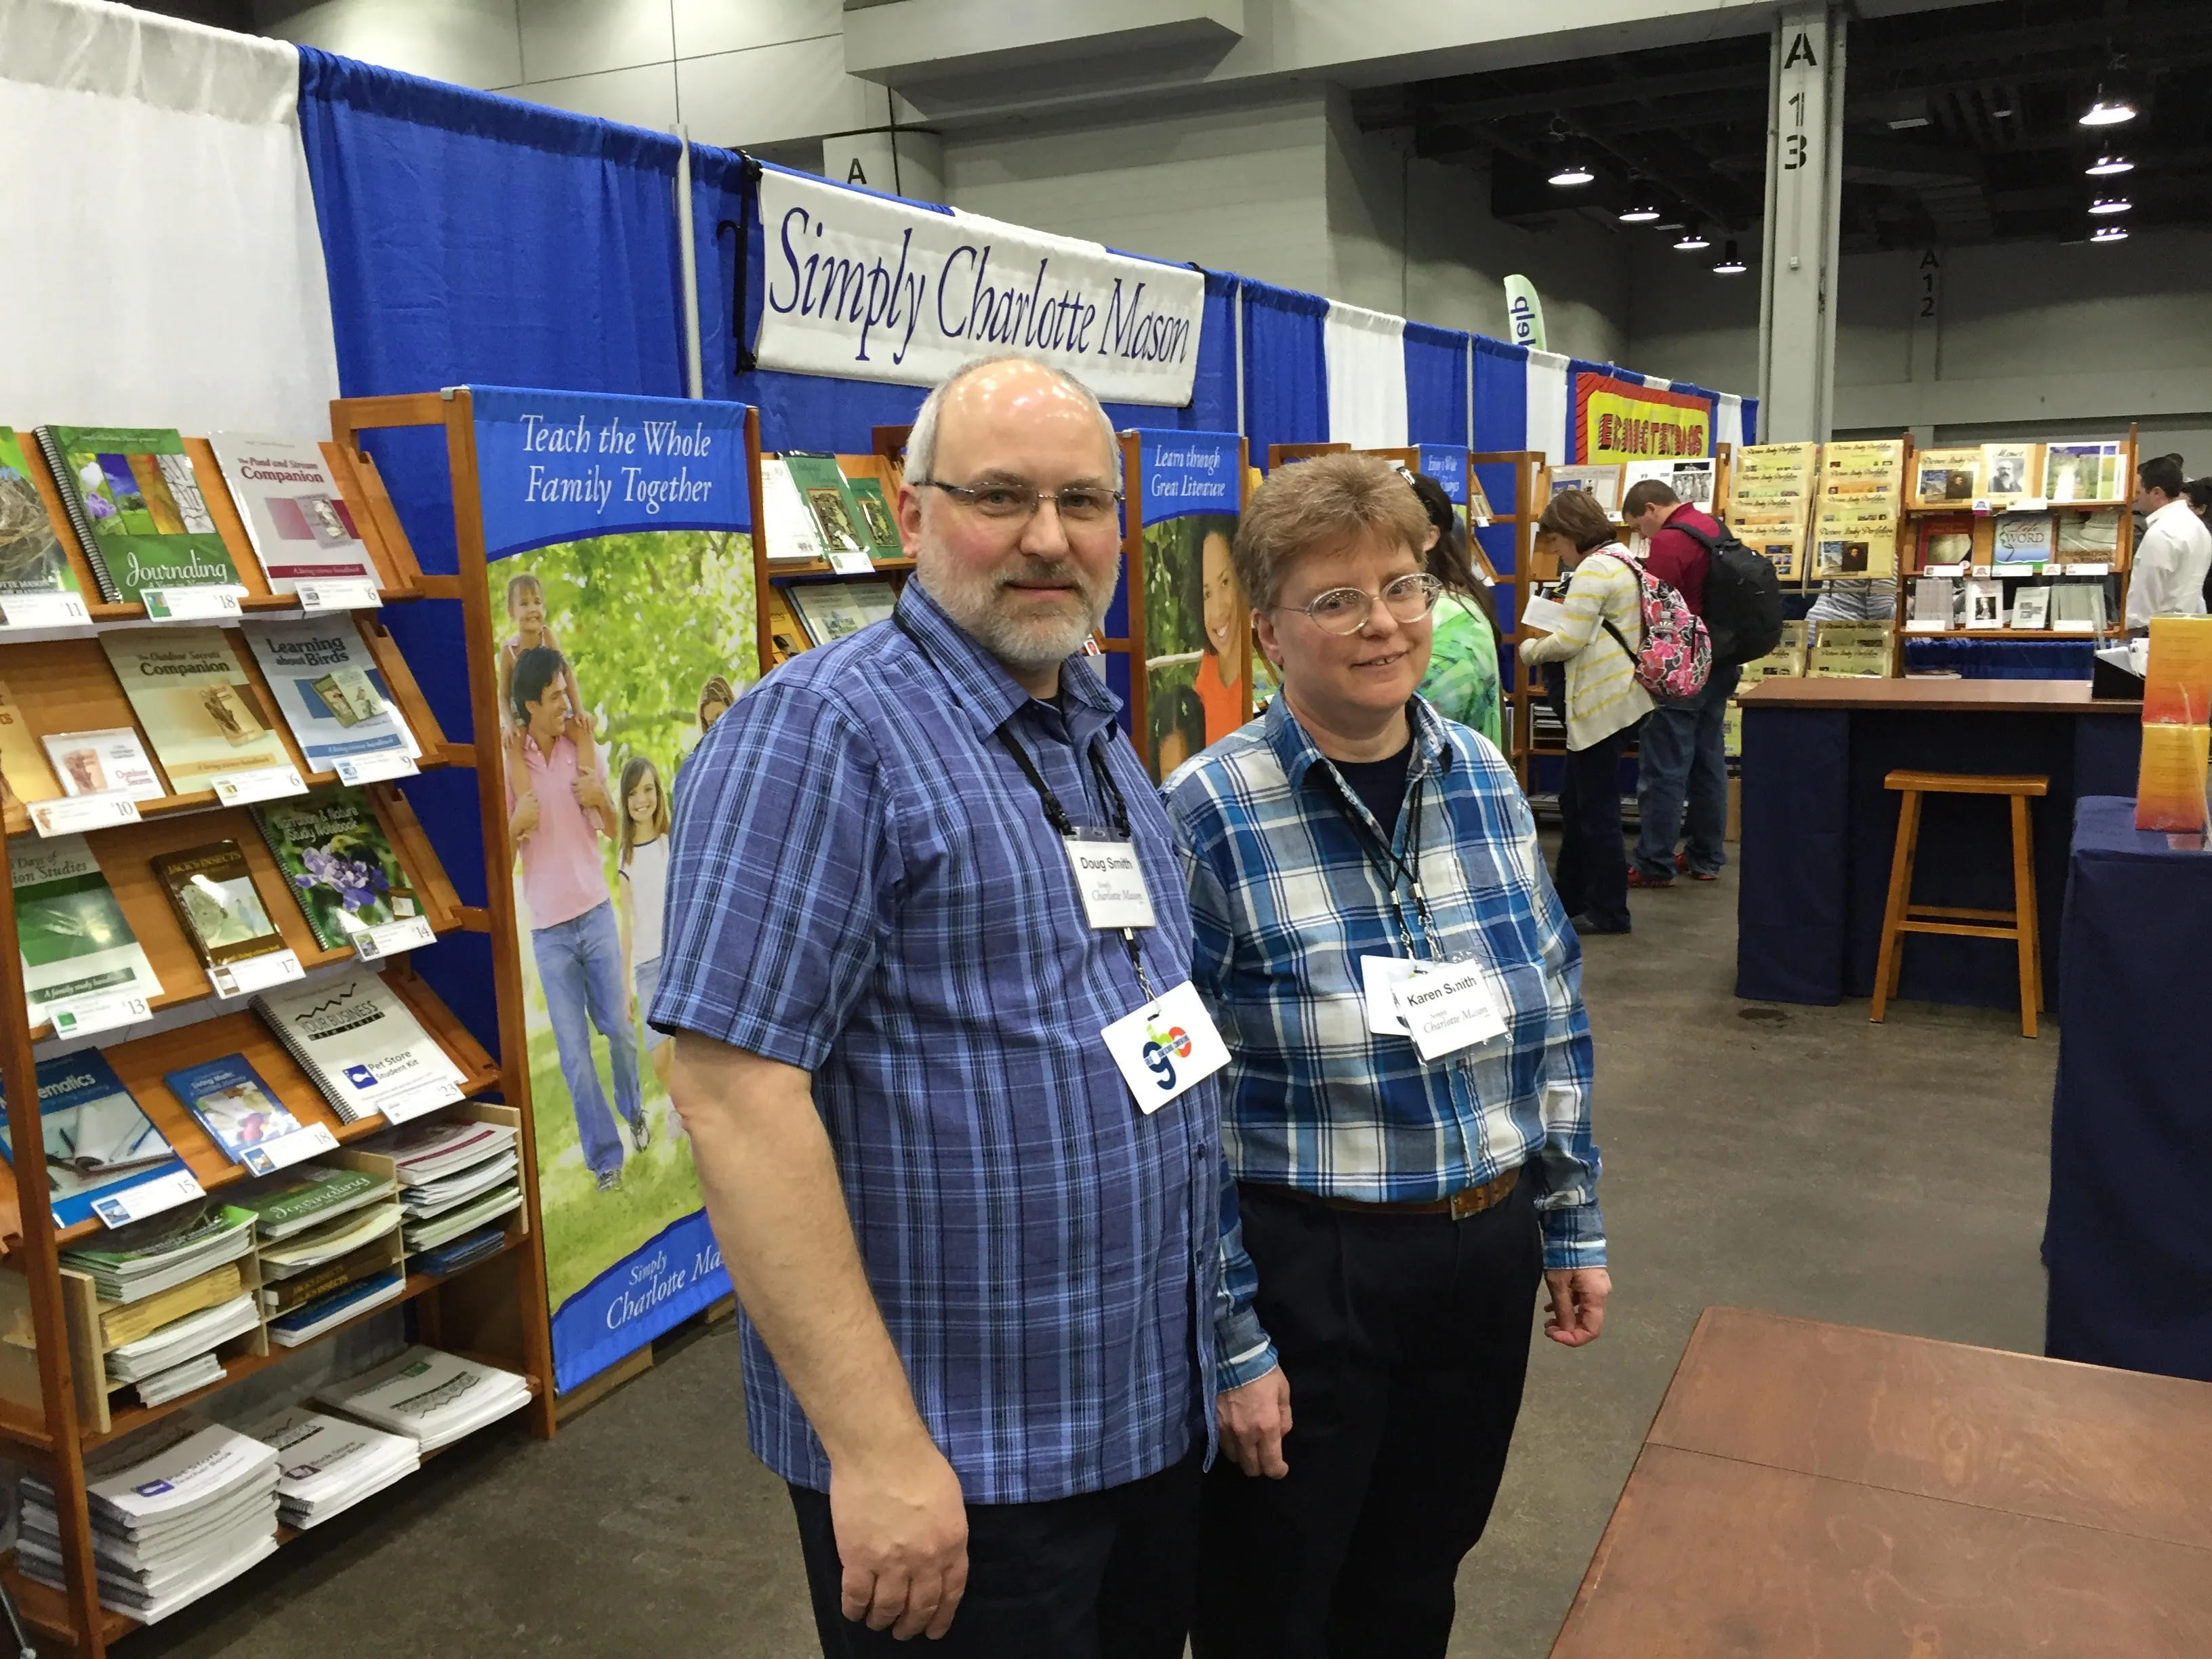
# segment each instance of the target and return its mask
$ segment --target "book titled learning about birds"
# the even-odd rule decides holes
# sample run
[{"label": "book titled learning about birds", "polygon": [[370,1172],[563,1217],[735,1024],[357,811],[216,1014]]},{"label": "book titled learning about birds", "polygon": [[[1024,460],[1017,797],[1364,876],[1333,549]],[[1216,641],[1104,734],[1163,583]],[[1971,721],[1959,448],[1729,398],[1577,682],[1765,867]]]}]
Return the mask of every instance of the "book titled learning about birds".
[{"label": "book titled learning about birds", "polygon": [[393,753],[418,757],[420,747],[390,699],[387,685],[353,617],[343,613],[297,622],[248,624],[242,629],[310,772],[330,771],[343,759]]},{"label": "book titled learning about birds", "polygon": [[107,602],[138,602],[147,588],[238,584],[238,573],[209,510],[191,460],[175,429],[40,427],[35,435],[62,495],[69,519]]},{"label": "book titled learning about birds", "polygon": [[[51,1205],[57,1225],[65,1227],[91,1218],[100,1199],[171,1175],[185,1166],[99,1051],[86,1049],[37,1062],[35,1078]],[[0,1117],[0,1152],[13,1164],[15,1153],[5,1117]]]},{"label": "book titled learning about birds", "polygon": [[290,594],[301,580],[377,580],[377,573],[350,512],[316,444],[310,441],[217,431],[209,439],[272,592]]}]

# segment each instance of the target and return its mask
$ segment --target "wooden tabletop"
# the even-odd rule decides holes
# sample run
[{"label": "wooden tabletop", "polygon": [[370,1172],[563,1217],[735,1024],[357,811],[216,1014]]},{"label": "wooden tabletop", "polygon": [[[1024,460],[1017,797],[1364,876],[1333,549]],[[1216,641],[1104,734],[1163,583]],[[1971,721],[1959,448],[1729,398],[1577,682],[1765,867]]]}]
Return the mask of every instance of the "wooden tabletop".
[{"label": "wooden tabletop", "polygon": [[2140,720],[2141,703],[2124,700],[2092,698],[2090,682],[2084,680],[2030,680],[1778,677],[1765,680],[1741,693],[1747,708],[1798,708],[1948,712],[2129,714]]},{"label": "wooden tabletop", "polygon": [[1712,1309],[1701,1317],[1556,1644],[1552,1659],[1996,1659],[2039,1653],[2078,1659],[2202,1659],[2212,1644],[2212,1385],[1728,1309]]}]

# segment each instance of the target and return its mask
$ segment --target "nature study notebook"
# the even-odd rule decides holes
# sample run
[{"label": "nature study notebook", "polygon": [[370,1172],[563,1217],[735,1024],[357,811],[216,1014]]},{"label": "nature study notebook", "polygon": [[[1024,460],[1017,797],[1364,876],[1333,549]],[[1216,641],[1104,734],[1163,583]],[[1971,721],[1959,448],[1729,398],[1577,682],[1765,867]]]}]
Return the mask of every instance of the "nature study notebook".
[{"label": "nature study notebook", "polygon": [[165,1074],[164,1083],[198,1120],[231,1160],[265,1174],[255,1150],[301,1127],[243,1054],[235,1054]]},{"label": "nature study notebook", "polygon": [[250,541],[273,592],[291,593],[301,580],[378,580],[374,563],[318,446],[313,441],[219,432],[210,434],[210,442],[245,524]]},{"label": "nature study notebook", "polygon": [[245,854],[235,841],[224,840],[158,855],[150,861],[202,965],[215,968],[285,949],[282,933],[270,918],[255,888]]},{"label": "nature study notebook", "polygon": [[349,949],[356,933],[420,914],[417,896],[362,791],[336,784],[319,787],[305,796],[258,805],[252,810],[264,838],[298,902],[311,930],[324,949]]},{"label": "nature study notebook", "polygon": [[138,602],[145,588],[237,584],[238,572],[210,515],[179,433],[173,429],[40,426],[35,433],[82,547],[107,602]]},{"label": "nature study notebook", "polygon": [[[88,1049],[38,1062],[34,1072],[52,1215],[58,1225],[66,1227],[93,1217],[98,1200],[183,1169],[183,1163],[97,1049]],[[14,1164],[15,1154],[4,1116],[0,1116],[0,1154]]]},{"label": "nature study notebook", "polygon": [[75,574],[25,459],[19,437],[12,428],[0,425],[0,594],[78,592]]},{"label": "nature study notebook", "polygon": [[27,1005],[33,1023],[42,1022],[53,1005],[91,995],[128,993],[150,998],[161,994],[161,986],[82,836],[63,836],[43,840],[28,834],[12,838],[9,847],[19,946],[23,961]]},{"label": "nature study notebook", "polygon": [[208,788],[219,775],[286,765],[289,758],[222,628],[166,628],[105,633],[100,641],[175,794]]},{"label": "nature study notebook", "polygon": [[387,696],[387,689],[356,622],[342,613],[300,622],[247,625],[242,630],[310,772],[332,771],[339,759],[386,752],[418,754],[418,744]]}]

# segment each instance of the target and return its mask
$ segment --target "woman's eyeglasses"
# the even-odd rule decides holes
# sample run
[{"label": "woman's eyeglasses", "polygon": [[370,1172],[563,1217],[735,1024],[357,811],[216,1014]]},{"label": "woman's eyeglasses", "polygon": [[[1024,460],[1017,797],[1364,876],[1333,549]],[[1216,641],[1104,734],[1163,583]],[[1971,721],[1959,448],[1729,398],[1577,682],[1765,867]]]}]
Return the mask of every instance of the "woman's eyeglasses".
[{"label": "woman's eyeglasses", "polygon": [[[1304,605],[1279,607],[1302,611],[1316,626],[1329,634],[1349,636],[1366,627],[1377,598],[1363,588],[1346,586],[1326,590]],[[1418,622],[1431,611],[1445,585],[1437,577],[1425,573],[1412,573],[1394,580],[1384,587],[1379,598],[1394,618],[1405,624]]]}]

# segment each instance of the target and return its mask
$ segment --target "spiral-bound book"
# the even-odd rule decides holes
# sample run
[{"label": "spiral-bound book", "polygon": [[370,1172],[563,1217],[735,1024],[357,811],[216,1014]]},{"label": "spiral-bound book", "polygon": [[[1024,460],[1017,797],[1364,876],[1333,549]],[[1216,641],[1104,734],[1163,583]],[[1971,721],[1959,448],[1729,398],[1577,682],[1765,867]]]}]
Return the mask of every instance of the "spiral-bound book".
[{"label": "spiral-bound book", "polygon": [[107,603],[137,602],[145,588],[238,584],[238,571],[211,517],[183,440],[174,429],[40,427],[35,434],[76,536]]},{"label": "spiral-bound book", "polygon": [[343,1121],[356,1122],[382,1111],[384,1102],[439,1083],[460,1084],[465,1075],[378,974],[365,969],[338,977],[257,996],[254,1006]]}]

